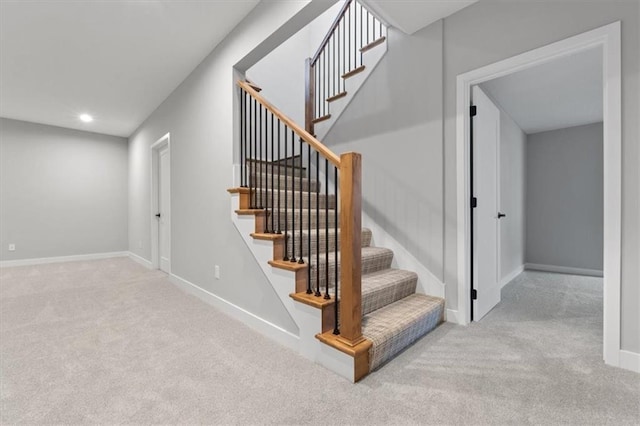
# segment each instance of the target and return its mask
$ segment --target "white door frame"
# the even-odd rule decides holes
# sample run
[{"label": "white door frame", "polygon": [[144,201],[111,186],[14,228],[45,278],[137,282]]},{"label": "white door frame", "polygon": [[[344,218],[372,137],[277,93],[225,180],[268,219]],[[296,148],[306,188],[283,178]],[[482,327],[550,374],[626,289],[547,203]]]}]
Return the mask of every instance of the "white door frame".
[{"label": "white door frame", "polygon": [[458,322],[468,325],[470,304],[469,261],[470,252],[469,237],[470,198],[469,187],[469,111],[471,86],[541,64],[571,54],[600,46],[603,53],[603,107],[604,129],[603,154],[604,160],[604,283],[603,356],[605,363],[615,366],[620,366],[621,241],[621,92],[621,25],[620,21],[521,54],[457,76],[456,124],[457,216]]},{"label": "white door frame", "polygon": [[[159,209],[158,185],[159,157],[159,152],[164,149],[168,149],[170,154],[170,133],[167,133],[152,145],[150,149],[151,161],[151,206],[150,204],[151,241],[150,245],[151,249],[151,259],[153,269],[160,269],[159,242],[159,234],[158,223],[155,216]],[[169,211],[168,217],[169,219],[166,223],[169,242],[169,248],[171,245],[171,215]],[[169,264],[169,270],[165,272],[171,273],[171,268]]]}]

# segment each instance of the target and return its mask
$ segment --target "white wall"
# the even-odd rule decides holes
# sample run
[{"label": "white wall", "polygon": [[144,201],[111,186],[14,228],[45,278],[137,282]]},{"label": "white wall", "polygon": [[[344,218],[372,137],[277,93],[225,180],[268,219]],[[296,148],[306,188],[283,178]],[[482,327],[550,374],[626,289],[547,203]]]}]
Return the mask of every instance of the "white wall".
[{"label": "white wall", "polygon": [[[127,165],[128,149],[127,140],[123,138],[0,118],[0,256],[3,261],[127,251]],[[8,251],[8,244],[16,244],[16,251]]]},{"label": "white wall", "polygon": [[[231,200],[226,190],[234,185],[232,172],[238,127],[233,123],[239,92],[235,84],[234,66],[247,58],[258,59],[276,46],[288,37],[328,7],[327,3],[299,1],[272,1],[260,3],[158,108],[129,139],[130,154],[129,205],[129,246],[131,251],[142,258],[150,259],[150,228],[152,217],[150,209],[150,146],[169,131],[171,135],[171,193],[172,231],[171,246],[173,274],[282,329],[297,335],[297,328],[234,226],[230,217]],[[219,281],[214,278],[214,265],[219,265],[221,274]]]},{"label": "white wall", "polygon": [[507,215],[500,220],[500,278],[503,284],[507,284],[522,268],[525,262],[525,201],[526,187],[525,183],[526,157],[526,146],[527,136],[507,113],[499,107],[500,111],[500,211]]},{"label": "white wall", "polygon": [[443,282],[443,171],[442,120],[442,21],[408,36],[395,29],[388,30],[388,51],[368,78],[323,141],[337,153],[354,151],[362,153],[363,197],[363,211],[411,253],[437,278]]},{"label": "white wall", "polygon": [[259,85],[262,89],[261,95],[297,123],[303,127],[305,123],[305,61],[314,54],[342,6],[343,2],[338,2],[259,61],[246,71],[247,78]]},{"label": "white wall", "polygon": [[603,263],[603,123],[597,123],[528,135],[527,145],[527,230],[526,259],[527,263],[602,271]]}]

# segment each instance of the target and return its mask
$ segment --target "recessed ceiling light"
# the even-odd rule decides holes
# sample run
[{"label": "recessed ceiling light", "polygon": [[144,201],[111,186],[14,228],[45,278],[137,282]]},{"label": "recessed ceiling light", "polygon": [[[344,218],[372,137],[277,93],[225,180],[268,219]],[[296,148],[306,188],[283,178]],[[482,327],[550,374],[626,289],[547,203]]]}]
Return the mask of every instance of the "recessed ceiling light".
[{"label": "recessed ceiling light", "polygon": [[81,114],[79,117],[82,122],[88,123],[93,121],[93,117],[91,115],[87,114]]}]

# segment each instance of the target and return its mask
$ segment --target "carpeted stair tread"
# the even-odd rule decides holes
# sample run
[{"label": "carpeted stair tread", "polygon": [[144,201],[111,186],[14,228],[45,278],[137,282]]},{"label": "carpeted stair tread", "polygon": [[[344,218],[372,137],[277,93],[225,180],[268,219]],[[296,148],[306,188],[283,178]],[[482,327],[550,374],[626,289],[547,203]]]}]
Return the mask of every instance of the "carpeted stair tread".
[{"label": "carpeted stair tread", "polygon": [[291,164],[285,167],[284,163],[278,165],[278,163],[269,163],[261,162],[247,161],[246,168],[248,174],[257,173],[273,173],[274,175],[278,175],[278,167],[281,175],[285,175],[285,173],[290,176],[306,176],[306,169],[296,166],[291,166]]},{"label": "carpeted stair tread", "polygon": [[[302,255],[307,257],[309,253],[309,235],[311,235],[311,253],[314,254],[318,252],[324,256],[324,252],[326,251],[326,237],[328,233],[329,243],[328,247],[330,252],[335,252],[336,236],[335,228],[330,228],[328,232],[322,227],[319,232],[314,229],[311,230],[311,234],[309,234],[308,229],[303,229],[301,241],[299,231],[295,232],[296,233],[289,232],[289,237],[287,240],[287,245],[288,253],[291,253],[293,248],[293,236],[295,236],[296,254],[299,257],[300,243],[302,241]],[[361,232],[361,247],[369,247],[372,237],[371,229],[363,228]],[[319,239],[320,249],[318,250],[317,242]]]},{"label": "carpeted stair tread", "polygon": [[373,371],[392,358],[408,346],[433,329],[442,321],[444,308],[444,299],[420,294],[413,294],[368,314],[363,317],[362,324],[363,336],[374,343],[369,351],[369,361],[370,371]]},{"label": "carpeted stair tread", "polygon": [[[278,187],[282,190],[299,190],[315,192],[320,192],[321,187],[320,182],[314,179],[302,178],[280,175],[281,176],[274,175],[273,182],[273,187],[278,188]],[[250,174],[249,181],[250,186],[254,187],[271,188],[272,184],[271,174],[265,173],[258,173],[256,174]]]},{"label": "carpeted stair tread", "polygon": [[[325,227],[325,210],[321,209],[317,213],[315,209],[311,209],[310,215],[308,210],[305,208],[302,209],[302,215],[300,215],[301,211],[298,207],[292,212],[289,206],[289,210],[282,209],[274,209],[274,222],[280,231],[285,232],[285,221],[287,232],[291,232],[294,230],[299,233],[301,225],[300,221],[302,218],[302,231],[308,230],[309,216],[310,216],[312,229],[316,228],[316,224],[319,220],[320,229]],[[328,223],[330,228],[335,228],[335,213],[332,209],[328,211]],[[271,226],[271,219],[269,219],[269,226]],[[271,214],[271,208],[267,211]],[[295,228],[293,227],[295,219]]]},{"label": "carpeted stair tread", "polygon": [[417,284],[418,277],[415,272],[398,269],[390,268],[366,274],[362,276],[362,310],[364,315],[411,295],[415,293]]},{"label": "carpeted stair tread", "polygon": [[[361,253],[362,260],[361,267],[361,273],[364,275],[390,268],[393,258],[393,251],[387,248],[379,247],[363,247]],[[336,266],[335,253],[329,253],[328,260],[328,264],[324,255],[320,255],[318,264],[315,255],[308,258],[304,258],[305,262],[310,262],[311,268],[311,286],[315,289],[317,278],[317,270],[319,270],[320,286],[323,290],[325,288],[326,274],[327,267],[329,271],[329,280],[330,288],[334,287],[333,280],[335,276],[335,270]],[[338,251],[338,260],[341,254]],[[338,275],[340,270],[338,266]]]},{"label": "carpeted stair tread", "polygon": [[[252,200],[260,199],[263,206],[270,208],[272,204],[277,207],[283,208],[286,203],[291,206],[295,196],[295,204],[299,207],[301,191],[294,191],[290,189],[285,192],[283,188],[276,190],[258,188],[252,190]],[[317,201],[320,209],[324,209],[326,203],[329,209],[334,210],[336,203],[336,199],[335,195],[327,195],[322,193],[302,191],[302,203],[303,207],[308,207],[309,197],[311,198],[311,204],[312,210],[316,208]]]}]

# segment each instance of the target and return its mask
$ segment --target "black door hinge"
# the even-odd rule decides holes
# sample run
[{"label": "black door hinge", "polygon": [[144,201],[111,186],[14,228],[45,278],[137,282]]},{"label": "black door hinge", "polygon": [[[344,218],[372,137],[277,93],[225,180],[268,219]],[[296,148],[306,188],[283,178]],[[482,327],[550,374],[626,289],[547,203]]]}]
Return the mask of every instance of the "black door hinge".
[{"label": "black door hinge", "polygon": [[472,300],[477,300],[477,291],[476,289],[472,289],[471,292],[471,296]]},{"label": "black door hinge", "polygon": [[476,197],[472,197],[471,200],[471,208],[476,208],[477,206],[477,199]]},{"label": "black door hinge", "polygon": [[470,108],[470,116],[473,117],[477,115],[477,107],[475,105],[471,105]]}]

